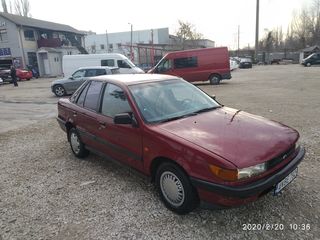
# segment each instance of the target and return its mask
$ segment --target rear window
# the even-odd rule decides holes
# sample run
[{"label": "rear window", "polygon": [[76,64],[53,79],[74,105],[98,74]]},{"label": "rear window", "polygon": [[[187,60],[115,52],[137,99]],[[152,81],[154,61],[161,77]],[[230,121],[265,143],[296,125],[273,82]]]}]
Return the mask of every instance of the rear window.
[{"label": "rear window", "polygon": [[197,57],[187,57],[185,58],[178,58],[174,59],[174,68],[184,68],[197,67],[198,65],[198,61]]},{"label": "rear window", "polygon": [[84,107],[87,108],[91,109],[95,111],[97,110],[98,104],[99,99],[101,90],[103,85],[103,82],[97,81],[91,81],[91,83],[88,89],[85,99],[84,103]]}]

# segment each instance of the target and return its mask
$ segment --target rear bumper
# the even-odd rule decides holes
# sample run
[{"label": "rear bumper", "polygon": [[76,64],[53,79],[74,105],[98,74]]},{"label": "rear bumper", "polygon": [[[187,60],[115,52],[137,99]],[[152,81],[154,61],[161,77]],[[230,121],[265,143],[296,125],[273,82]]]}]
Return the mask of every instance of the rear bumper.
[{"label": "rear bumper", "polygon": [[[195,178],[191,178],[192,184],[197,188],[199,192],[205,196],[205,202],[211,202],[217,204],[216,199],[207,199],[210,198],[210,195],[215,198],[217,195],[220,200],[227,199],[228,205],[240,205],[236,203],[239,202],[240,203],[248,201],[253,201],[263,194],[268,192],[272,190],[276,184],[282,180],[296,168],[302,160],[305,154],[305,149],[301,147],[298,149],[298,153],[294,159],[293,159],[285,166],[280,170],[272,175],[251,183],[245,185],[237,186],[228,186],[209,182]],[[219,203],[221,204],[221,200]]]},{"label": "rear bumper", "polygon": [[221,75],[221,80],[226,79],[227,79],[227,80],[232,78],[231,73],[229,72]]}]

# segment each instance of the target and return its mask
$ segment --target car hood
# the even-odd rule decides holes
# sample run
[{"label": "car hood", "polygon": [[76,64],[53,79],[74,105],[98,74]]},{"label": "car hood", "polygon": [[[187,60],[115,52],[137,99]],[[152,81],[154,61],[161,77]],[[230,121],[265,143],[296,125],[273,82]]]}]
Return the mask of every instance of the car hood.
[{"label": "car hood", "polygon": [[280,123],[265,119],[265,118],[247,113],[240,110],[224,107],[208,112],[199,114],[194,116],[158,125],[161,129],[186,140],[222,157],[235,164],[238,168],[242,168],[258,164],[272,159],[290,148],[296,142],[299,137],[298,132]]}]

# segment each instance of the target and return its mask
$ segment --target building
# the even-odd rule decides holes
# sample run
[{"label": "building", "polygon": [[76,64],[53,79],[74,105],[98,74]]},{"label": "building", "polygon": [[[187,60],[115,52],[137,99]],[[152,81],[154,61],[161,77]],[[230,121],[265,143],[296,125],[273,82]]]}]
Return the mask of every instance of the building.
[{"label": "building", "polygon": [[[90,53],[104,53],[111,52],[123,54],[132,60],[137,65],[143,68],[148,68],[158,62],[166,52],[180,50],[184,49],[199,48],[214,47],[215,45],[214,41],[203,39],[191,41],[192,40],[181,41],[181,39],[173,35],[169,35],[169,28],[160,28],[154,29],[122,32],[99,34],[89,34],[85,36],[85,42],[86,50]],[[131,44],[131,39],[132,41],[132,47]]]},{"label": "building", "polygon": [[57,76],[62,74],[62,56],[68,54],[73,54],[86,53],[84,47],[84,33],[75,29],[70,26],[21,16],[17,15],[0,12],[0,67],[9,67],[12,63],[18,68],[25,68],[28,66],[32,66],[39,69],[40,76]]}]

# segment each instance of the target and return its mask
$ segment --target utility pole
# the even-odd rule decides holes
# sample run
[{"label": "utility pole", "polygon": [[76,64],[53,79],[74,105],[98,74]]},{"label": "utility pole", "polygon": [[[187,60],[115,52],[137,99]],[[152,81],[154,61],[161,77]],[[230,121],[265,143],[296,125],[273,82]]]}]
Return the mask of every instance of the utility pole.
[{"label": "utility pole", "polygon": [[238,50],[237,55],[239,58],[240,44],[240,25],[238,25]]},{"label": "utility pole", "polygon": [[131,41],[130,46],[130,50],[131,60],[133,60],[133,25],[131,23],[127,23],[131,25],[131,33],[130,40],[131,38],[130,43]]},{"label": "utility pole", "polygon": [[255,42],[255,60],[257,60],[259,47],[259,0],[257,0],[256,3],[256,27]]},{"label": "utility pole", "polygon": [[108,33],[106,28],[106,46],[107,44],[106,48],[108,54],[109,52],[109,46]]},{"label": "utility pole", "polygon": [[151,46],[152,44],[151,49],[151,65],[154,66],[154,36],[153,29],[151,29]]}]

